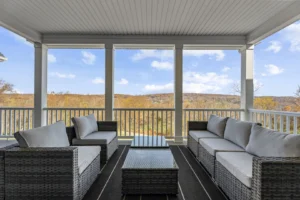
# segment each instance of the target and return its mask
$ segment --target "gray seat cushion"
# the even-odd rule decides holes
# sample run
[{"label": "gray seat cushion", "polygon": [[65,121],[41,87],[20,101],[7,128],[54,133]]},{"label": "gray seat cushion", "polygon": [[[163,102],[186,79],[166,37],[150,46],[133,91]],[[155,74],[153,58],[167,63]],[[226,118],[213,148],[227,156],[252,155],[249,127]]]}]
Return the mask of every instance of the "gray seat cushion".
[{"label": "gray seat cushion", "polygon": [[199,143],[200,143],[202,147],[206,149],[211,155],[215,156],[217,152],[244,152],[244,149],[227,140],[219,138],[220,139],[206,138],[202,138]]},{"label": "gray seat cushion", "polygon": [[32,129],[24,131],[20,131],[14,134],[14,136],[22,148],[31,147],[65,147],[70,146],[66,131],[66,129],[65,125],[63,121],[60,121],[56,123],[51,125]]},{"label": "gray seat cushion", "polygon": [[223,166],[240,181],[246,186],[249,188],[251,188],[252,173],[252,169],[253,155],[249,154],[245,152],[218,152],[216,155],[216,160]]},{"label": "gray seat cushion", "polygon": [[228,119],[226,116],[226,118],[215,116],[217,115],[211,115],[208,121],[207,128],[207,130],[213,133],[218,135],[218,136],[223,138],[224,136],[224,134],[226,123]]},{"label": "gray seat cushion", "polygon": [[189,130],[189,135],[195,140],[199,142],[199,139],[204,138],[219,138],[218,136],[208,131],[197,131],[191,130],[190,132]]},{"label": "gray seat cushion", "polygon": [[82,139],[89,134],[94,132],[98,131],[98,127],[96,119],[94,115],[92,113],[91,115],[80,117],[74,117],[72,118],[72,122],[73,122],[76,134],[76,136],[78,139]]},{"label": "gray seat cushion", "polygon": [[96,157],[100,154],[101,148],[100,146],[78,146],[78,160],[79,174],[81,174],[91,163]]},{"label": "gray seat cushion", "polygon": [[81,139],[74,138],[72,141],[73,145],[94,145],[109,144],[117,135],[118,134],[114,131],[96,131],[98,132],[94,132],[86,136],[85,138]]},{"label": "gray seat cushion", "polygon": [[252,128],[249,142],[246,148],[246,151],[252,154],[256,155],[260,157],[300,157],[300,135],[296,135],[283,133],[264,128],[258,125],[254,124]]},{"label": "gray seat cushion", "polygon": [[0,150],[7,147],[12,146],[17,146],[18,144],[19,143],[15,140],[11,140],[5,139],[7,140],[0,140]]},{"label": "gray seat cushion", "polygon": [[252,122],[240,121],[230,118],[229,118],[226,125],[225,131],[224,138],[242,147],[245,149],[249,141],[249,139],[251,132],[251,128],[253,124]]}]

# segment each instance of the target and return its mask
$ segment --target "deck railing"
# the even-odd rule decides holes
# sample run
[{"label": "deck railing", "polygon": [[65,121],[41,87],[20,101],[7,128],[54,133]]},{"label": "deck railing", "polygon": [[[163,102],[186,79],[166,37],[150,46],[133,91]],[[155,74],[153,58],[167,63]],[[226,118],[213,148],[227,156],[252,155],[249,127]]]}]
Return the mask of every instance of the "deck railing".
[{"label": "deck railing", "polygon": [[300,132],[300,112],[287,112],[277,111],[265,110],[249,109],[250,113],[250,117],[251,121],[261,123],[264,127],[272,129],[277,131],[296,134]]},{"label": "deck railing", "polygon": [[240,120],[241,118],[241,113],[245,111],[242,109],[184,109],[183,118],[183,136],[186,137],[187,135],[187,122],[190,121],[208,121],[209,118],[211,114],[215,114],[219,116],[226,117],[231,117],[235,119]]},{"label": "deck railing", "polygon": [[[174,126],[173,122],[174,116],[174,109],[154,109],[132,108],[115,108],[114,111],[114,120],[118,122],[118,133],[120,137],[132,137],[138,135],[163,135],[167,137],[173,137]],[[57,121],[61,120],[65,121],[67,127],[68,126],[72,125],[71,118],[76,117],[87,115],[93,113],[98,121],[105,121],[105,108],[46,108],[44,109],[47,113],[47,124],[51,124]]]},{"label": "deck railing", "polygon": [[10,108],[6,107],[8,108],[0,108],[0,137],[10,137],[14,133],[21,130],[31,129],[33,125],[33,108]]},{"label": "deck railing", "polygon": [[115,108],[114,111],[114,118],[118,123],[118,130],[119,136],[124,137],[130,137],[138,135],[151,135],[149,136],[158,135],[162,135],[168,138],[174,138],[174,123],[175,109],[169,108],[171,109],[162,109],[158,108],[154,109],[146,108],[145,109],[141,108]]},{"label": "deck railing", "polygon": [[[174,138],[175,130],[175,109],[171,108],[116,108],[114,111],[114,118],[118,123],[118,132],[120,137],[131,137],[137,135],[162,135],[168,138]],[[300,133],[300,112],[287,112],[249,109],[251,121],[262,123],[263,126],[271,129],[289,133]],[[33,127],[33,108],[0,108],[0,135],[5,137],[10,136],[16,131],[30,129]],[[93,113],[98,120],[101,121],[105,120],[105,108],[44,108],[47,115],[47,124],[51,124],[59,120],[63,120],[66,124],[68,126],[72,125],[71,118],[75,116],[83,116]],[[243,109],[183,109],[183,132],[182,136],[186,138],[187,121],[207,121],[211,114],[216,114],[225,117],[225,116],[240,119]]]},{"label": "deck railing", "polygon": [[105,109],[103,108],[45,108],[47,119],[47,125],[52,124],[60,120],[64,121],[67,127],[72,125],[71,118],[73,117],[77,117],[84,116],[90,114],[94,114],[97,120],[100,121],[104,121],[105,119]]}]

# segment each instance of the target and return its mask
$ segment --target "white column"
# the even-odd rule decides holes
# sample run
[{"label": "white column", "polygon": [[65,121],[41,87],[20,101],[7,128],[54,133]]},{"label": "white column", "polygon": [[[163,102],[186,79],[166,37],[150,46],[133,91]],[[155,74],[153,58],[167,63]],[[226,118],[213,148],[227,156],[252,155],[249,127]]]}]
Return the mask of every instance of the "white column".
[{"label": "white column", "polygon": [[174,57],[175,73],[175,82],[174,86],[175,96],[174,98],[175,102],[175,142],[179,143],[183,141],[182,132],[182,125],[183,99],[183,45],[181,44],[176,44],[175,47]]},{"label": "white column", "polygon": [[48,49],[47,51],[47,46],[40,43],[34,43],[35,53],[35,60],[34,81],[34,106],[33,121],[34,127],[39,127],[44,126],[47,124],[46,119],[46,113],[43,109],[47,107],[47,56]]},{"label": "white column", "polygon": [[253,72],[254,56],[254,46],[248,46],[244,49],[240,50],[241,56],[241,109],[244,109],[245,111],[241,116],[241,120],[246,120],[244,121],[250,120],[250,114],[247,110],[253,108],[254,92]]},{"label": "white column", "polygon": [[113,44],[105,44],[105,120],[108,121],[112,121],[114,117],[113,117],[114,97],[114,53]]}]

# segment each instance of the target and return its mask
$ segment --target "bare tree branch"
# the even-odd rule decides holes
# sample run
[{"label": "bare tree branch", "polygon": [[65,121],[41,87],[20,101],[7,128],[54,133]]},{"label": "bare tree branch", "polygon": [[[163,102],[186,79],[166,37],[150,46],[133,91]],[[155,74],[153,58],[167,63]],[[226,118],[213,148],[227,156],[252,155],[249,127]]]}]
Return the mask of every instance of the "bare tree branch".
[{"label": "bare tree branch", "polygon": [[300,98],[300,85],[298,85],[298,87],[295,93],[295,96],[299,98]]},{"label": "bare tree branch", "polygon": [[[232,86],[232,90],[234,94],[241,94],[241,85],[239,81],[237,81],[233,83]],[[262,84],[258,82],[254,82],[254,93],[256,92],[263,87],[263,84]]]},{"label": "bare tree branch", "polygon": [[13,87],[15,86],[12,84],[8,83],[5,81],[1,79],[0,80],[0,94],[2,94],[8,92],[14,92]]}]

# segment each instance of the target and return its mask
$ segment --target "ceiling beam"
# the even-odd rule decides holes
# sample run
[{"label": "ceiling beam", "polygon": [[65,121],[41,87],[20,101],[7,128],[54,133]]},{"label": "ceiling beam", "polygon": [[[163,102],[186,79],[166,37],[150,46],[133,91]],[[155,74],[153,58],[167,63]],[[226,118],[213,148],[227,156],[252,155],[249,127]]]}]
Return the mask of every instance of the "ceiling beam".
[{"label": "ceiling beam", "polygon": [[5,10],[2,6],[2,9],[0,6],[0,26],[2,26],[7,29],[23,37],[29,41],[30,42],[41,42],[41,34],[31,29],[18,21],[15,17],[11,15],[7,12]]},{"label": "ceiling beam", "polygon": [[274,16],[272,17],[261,25],[258,28],[247,35],[247,44],[256,44],[267,37],[273,34],[300,19],[300,1],[296,1],[286,8],[282,10]]},{"label": "ceiling beam", "polygon": [[246,45],[246,40],[245,36],[176,36],[154,35],[149,36],[141,35],[108,35],[86,34],[43,34],[42,37],[42,43],[49,45],[58,45],[81,44],[113,44],[117,48],[139,48],[137,49],[146,48],[153,48],[157,47],[162,48],[170,48],[171,45],[178,44],[192,45],[203,46],[238,46],[240,47]]}]

